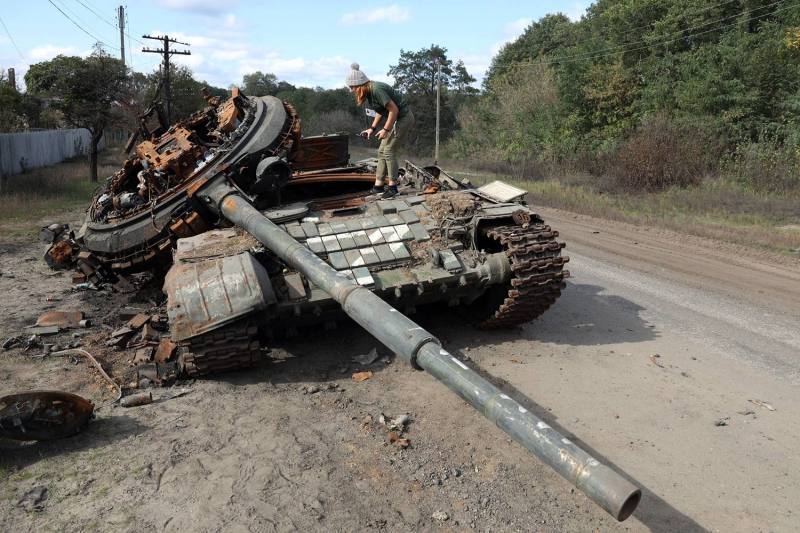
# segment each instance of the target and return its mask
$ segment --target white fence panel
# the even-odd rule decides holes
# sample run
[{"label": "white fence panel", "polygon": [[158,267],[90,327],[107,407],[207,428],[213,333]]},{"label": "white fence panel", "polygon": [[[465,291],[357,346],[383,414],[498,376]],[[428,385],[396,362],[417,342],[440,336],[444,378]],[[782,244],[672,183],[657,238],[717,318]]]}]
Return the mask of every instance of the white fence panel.
[{"label": "white fence panel", "polygon": [[[84,129],[60,129],[39,131],[0,134],[0,174],[5,175],[19,174],[25,169],[33,168],[55,164],[72,157],[88,154],[91,137],[88,131]],[[102,138],[99,147],[104,147]]]}]

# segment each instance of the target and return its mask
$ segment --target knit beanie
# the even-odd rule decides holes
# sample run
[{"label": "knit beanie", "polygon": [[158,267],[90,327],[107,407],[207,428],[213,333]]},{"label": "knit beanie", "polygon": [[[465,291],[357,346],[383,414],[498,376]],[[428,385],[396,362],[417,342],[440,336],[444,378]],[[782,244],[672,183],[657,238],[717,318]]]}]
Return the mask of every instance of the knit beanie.
[{"label": "knit beanie", "polygon": [[363,84],[369,82],[369,78],[361,71],[359,69],[359,64],[354,62],[351,66],[351,70],[346,77],[346,85],[350,87],[358,86]]}]

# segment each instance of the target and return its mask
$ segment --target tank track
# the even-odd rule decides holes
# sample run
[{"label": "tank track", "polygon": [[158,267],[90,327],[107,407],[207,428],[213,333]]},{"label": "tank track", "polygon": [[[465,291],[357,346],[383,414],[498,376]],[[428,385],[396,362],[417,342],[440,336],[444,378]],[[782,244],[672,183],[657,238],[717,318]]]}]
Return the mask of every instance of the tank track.
[{"label": "tank track", "polygon": [[506,293],[502,303],[484,320],[478,326],[484,329],[495,329],[512,327],[529,322],[542,314],[556,301],[565,285],[564,279],[568,278],[570,273],[562,268],[569,261],[569,257],[559,255],[566,243],[557,242],[558,232],[553,230],[547,225],[539,223],[523,226],[500,226],[487,229],[486,236],[500,245],[509,258],[513,275],[505,287]]},{"label": "tank track", "polygon": [[250,367],[256,364],[261,358],[261,346],[257,336],[257,327],[248,321],[244,321],[240,323],[229,324],[224,327],[193,338],[179,345],[179,361],[185,375],[192,377]]}]

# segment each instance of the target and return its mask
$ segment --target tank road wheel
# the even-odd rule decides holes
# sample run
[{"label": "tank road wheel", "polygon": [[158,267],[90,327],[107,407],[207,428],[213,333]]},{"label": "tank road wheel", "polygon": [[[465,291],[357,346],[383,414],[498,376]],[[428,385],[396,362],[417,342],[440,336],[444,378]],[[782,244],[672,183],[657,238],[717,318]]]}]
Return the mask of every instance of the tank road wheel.
[{"label": "tank road wheel", "polygon": [[478,326],[484,329],[494,329],[512,327],[526,323],[536,318],[546,311],[556,301],[565,285],[564,280],[570,274],[562,268],[570,259],[561,255],[561,249],[566,245],[556,241],[558,232],[543,224],[532,224],[525,228],[518,226],[503,226],[493,227],[485,229],[486,248],[494,252],[504,251],[509,258],[512,270],[512,276],[505,285],[493,285],[473,305],[473,310],[479,321]]}]

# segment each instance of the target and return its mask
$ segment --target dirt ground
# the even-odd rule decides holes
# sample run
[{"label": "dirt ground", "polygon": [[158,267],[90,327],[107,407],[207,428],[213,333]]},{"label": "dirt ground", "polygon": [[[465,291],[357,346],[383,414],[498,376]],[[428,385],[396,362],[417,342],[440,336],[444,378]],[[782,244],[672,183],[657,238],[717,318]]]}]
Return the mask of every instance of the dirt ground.
[{"label": "dirt ground", "polygon": [[[103,404],[113,395],[86,362],[54,357],[35,359],[20,350],[0,351],[0,394],[33,389],[58,389],[81,394],[101,406],[86,432],[62,441],[20,444],[0,439],[0,525],[1,531],[322,531],[388,530],[399,531],[796,531],[800,473],[797,384],[800,377],[800,262],[650,228],[635,227],[546,209],[542,212],[568,243],[572,277],[563,296],[542,319],[508,332],[480,332],[444,308],[414,316],[443,340],[445,346],[572,440],[640,485],[645,495],[635,515],[620,525],[432,378],[397,361],[357,326],[349,324],[274,347],[268,361],[258,368],[154,390],[155,404],[128,409]],[[116,309],[124,305],[151,306],[152,292],[124,295],[70,291],[69,275],[51,272],[41,260],[42,246],[32,241],[0,244],[0,338],[20,333],[46,309],[81,309],[97,323],[80,340],[120,375],[132,353],[114,353],[93,345],[117,324]],[[389,444],[379,414],[410,414],[407,450]],[[39,510],[18,502],[36,486],[48,489]],[[385,358],[367,368],[352,360],[375,347]],[[350,374],[369,368],[373,378],[356,384]],[[74,343],[72,330],[49,342]],[[169,399],[176,389],[189,389],[185,396]]]}]

